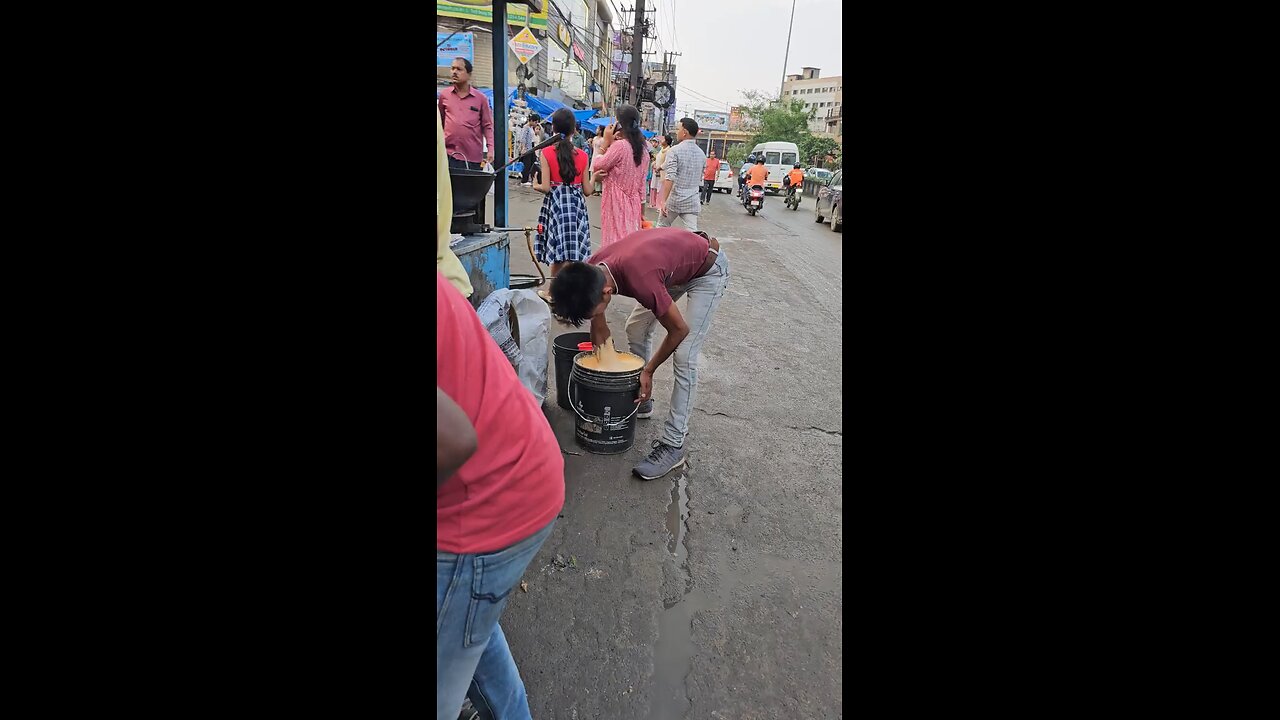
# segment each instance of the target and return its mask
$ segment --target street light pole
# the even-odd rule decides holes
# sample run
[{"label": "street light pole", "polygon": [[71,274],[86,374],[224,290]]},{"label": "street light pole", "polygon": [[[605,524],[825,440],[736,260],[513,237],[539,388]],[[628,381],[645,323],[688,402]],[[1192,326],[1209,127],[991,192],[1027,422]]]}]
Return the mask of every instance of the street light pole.
[{"label": "street light pole", "polygon": [[645,31],[645,0],[637,0],[635,10],[636,15],[633,28],[632,51],[632,59],[630,69],[630,76],[632,93],[630,101],[638,110],[640,105],[641,80]]},{"label": "street light pole", "polygon": [[786,79],[786,75],[787,63],[789,59],[789,46],[794,18],[795,0],[793,0],[793,4],[789,24],[788,35],[785,54],[784,55],[784,69],[780,86],[779,97],[778,102],[781,103]]}]

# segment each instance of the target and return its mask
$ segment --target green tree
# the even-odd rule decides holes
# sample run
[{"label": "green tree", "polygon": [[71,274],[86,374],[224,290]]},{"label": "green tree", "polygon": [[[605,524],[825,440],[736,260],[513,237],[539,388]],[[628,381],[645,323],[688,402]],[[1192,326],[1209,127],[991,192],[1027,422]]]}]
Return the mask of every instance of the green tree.
[{"label": "green tree", "polygon": [[732,170],[736,174],[743,163],[749,151],[748,147],[740,143],[732,146],[725,154],[725,160],[729,163]]},{"label": "green tree", "polygon": [[807,125],[817,111],[805,109],[803,102],[787,100],[779,103],[774,96],[754,91],[742,91],[748,102],[743,111],[747,117],[758,123],[757,131],[749,143],[751,147],[764,142],[793,142],[799,145],[804,139],[812,137]]},{"label": "green tree", "polygon": [[806,110],[803,102],[791,100],[778,101],[774,95],[751,91],[742,91],[748,102],[743,111],[746,116],[758,124],[756,131],[742,153],[743,158],[755,145],[766,142],[795,142],[800,151],[800,162],[806,166],[814,165],[814,158],[820,163],[827,154],[833,155],[839,160],[840,148],[833,138],[812,135],[808,127],[817,110]]},{"label": "green tree", "polygon": [[811,135],[803,140],[797,142],[800,151],[801,161],[806,167],[822,162],[827,154],[835,156],[838,162],[840,158],[840,147],[833,138]]}]

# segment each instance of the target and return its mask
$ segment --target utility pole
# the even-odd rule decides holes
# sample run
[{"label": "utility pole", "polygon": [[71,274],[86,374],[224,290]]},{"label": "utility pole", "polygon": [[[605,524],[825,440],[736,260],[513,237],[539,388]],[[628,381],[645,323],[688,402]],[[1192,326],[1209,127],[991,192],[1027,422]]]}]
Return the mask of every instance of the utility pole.
[{"label": "utility pole", "polygon": [[632,91],[631,104],[638,109],[640,104],[641,81],[643,54],[643,43],[645,35],[645,0],[636,0],[635,19],[633,28],[632,47],[632,57],[630,70]]},{"label": "utility pole", "polygon": [[789,46],[794,18],[795,0],[793,0],[793,4],[789,24],[788,35],[785,54],[784,55],[784,69],[780,86],[779,97],[778,101],[780,105],[782,101],[786,78],[787,63],[789,59]]},{"label": "utility pole", "polygon": [[[668,51],[664,60],[664,81],[670,83],[671,79],[671,58],[679,56],[682,56],[682,52]],[[663,131],[665,133],[668,114],[671,108],[662,108],[662,123]]]}]

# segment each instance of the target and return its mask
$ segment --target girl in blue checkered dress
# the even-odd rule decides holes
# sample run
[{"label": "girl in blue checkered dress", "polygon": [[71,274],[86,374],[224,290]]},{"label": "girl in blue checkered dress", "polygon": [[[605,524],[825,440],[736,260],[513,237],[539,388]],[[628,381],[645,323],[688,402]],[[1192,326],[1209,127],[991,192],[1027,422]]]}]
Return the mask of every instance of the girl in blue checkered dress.
[{"label": "girl in blue checkered dress", "polygon": [[[571,137],[576,121],[572,112],[566,108],[561,108],[552,114],[551,119],[554,131],[565,136],[553,146],[542,150],[539,155],[541,171],[534,190],[547,194],[539,214],[539,228],[534,245],[534,253],[538,261],[549,265],[552,282],[565,261],[584,261],[591,255],[590,222],[584,198],[592,194],[593,186],[587,179],[588,158],[585,152],[574,147]],[[538,292],[544,300],[550,301],[549,287]]]}]

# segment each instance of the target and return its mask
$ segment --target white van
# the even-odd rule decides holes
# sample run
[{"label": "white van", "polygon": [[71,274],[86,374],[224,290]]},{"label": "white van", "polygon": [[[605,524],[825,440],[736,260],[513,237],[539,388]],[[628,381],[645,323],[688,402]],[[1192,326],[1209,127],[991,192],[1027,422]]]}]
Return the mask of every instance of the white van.
[{"label": "white van", "polygon": [[767,191],[772,190],[776,194],[781,192],[783,179],[794,167],[799,157],[798,147],[795,143],[785,142],[769,142],[756,145],[752,153],[758,156],[763,153],[768,174],[765,187]]}]

